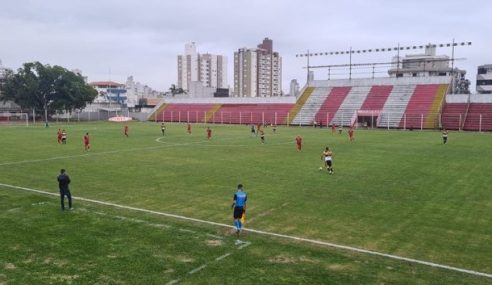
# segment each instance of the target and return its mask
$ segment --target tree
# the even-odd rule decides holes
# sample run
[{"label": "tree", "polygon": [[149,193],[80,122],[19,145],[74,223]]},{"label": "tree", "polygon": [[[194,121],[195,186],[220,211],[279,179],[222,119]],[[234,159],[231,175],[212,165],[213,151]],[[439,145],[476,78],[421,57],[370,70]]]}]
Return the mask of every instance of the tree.
[{"label": "tree", "polygon": [[176,88],[176,85],[174,84],[173,83],[169,89],[173,97],[174,96],[178,94],[186,94],[186,90],[185,92],[182,88]]},{"label": "tree", "polygon": [[44,65],[38,62],[26,63],[15,73],[12,71],[7,71],[0,96],[0,101],[12,101],[19,105],[22,109],[34,110],[38,112],[44,110],[45,121],[47,126],[48,116],[58,111],[61,112],[66,111],[70,112],[76,109],[82,109],[96,98],[98,92],[86,83],[81,75],[72,72],[60,66],[56,66]]}]

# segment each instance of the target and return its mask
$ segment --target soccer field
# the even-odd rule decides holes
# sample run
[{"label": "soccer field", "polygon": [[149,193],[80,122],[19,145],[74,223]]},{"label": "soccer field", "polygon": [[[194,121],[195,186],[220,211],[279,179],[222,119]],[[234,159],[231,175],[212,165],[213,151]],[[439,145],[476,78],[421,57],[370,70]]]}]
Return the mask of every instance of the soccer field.
[{"label": "soccer field", "polygon": [[[122,124],[98,123],[80,124],[20,127],[2,127],[0,170],[0,245],[0,284],[486,284],[492,282],[492,200],[490,166],[492,135],[476,133],[450,133],[448,145],[443,145],[439,132],[417,131],[356,130],[354,142],[350,143],[346,133],[333,135],[329,129],[280,127],[274,135],[271,128],[265,128],[266,144],[251,135],[249,126],[210,125],[213,131],[212,140],[206,140],[206,125],[192,125],[192,135],[187,135],[185,124],[167,124],[166,136],[161,136],[159,123],[130,123],[130,137],[123,136]],[[242,183],[248,195],[247,228],[237,245],[232,230],[232,198],[237,183]],[[74,211],[60,211],[56,177],[61,167],[65,168],[72,179],[71,190],[74,197]],[[326,145],[334,151],[334,176],[318,169],[322,164],[320,156]],[[60,146],[56,141],[57,128],[67,129],[69,143]],[[92,149],[84,152],[82,137],[87,131],[91,135]],[[303,150],[297,153],[294,140],[297,135],[303,136]],[[394,259],[398,257],[417,260],[417,262]],[[373,255],[374,251],[392,256]],[[341,245],[348,248],[333,247],[329,244]],[[357,252],[354,248],[372,252]]]}]

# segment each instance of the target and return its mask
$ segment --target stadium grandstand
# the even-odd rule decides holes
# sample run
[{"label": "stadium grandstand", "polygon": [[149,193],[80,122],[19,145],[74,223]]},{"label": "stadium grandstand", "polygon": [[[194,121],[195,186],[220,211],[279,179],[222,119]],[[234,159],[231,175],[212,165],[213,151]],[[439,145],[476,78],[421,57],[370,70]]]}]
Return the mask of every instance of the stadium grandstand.
[{"label": "stadium grandstand", "polygon": [[[184,99],[166,98],[157,104],[148,119],[153,121],[234,124],[316,125],[327,126],[335,125],[347,127],[351,126],[394,129],[437,129],[442,128],[458,130],[492,131],[492,95],[469,94],[468,87],[469,81],[465,79],[465,72],[453,66],[455,59],[444,55],[436,56],[436,47],[445,45],[429,45],[420,47],[426,49],[423,55],[410,55],[400,58],[399,51],[410,48],[398,47],[398,56],[390,63],[372,63],[367,65],[374,70],[374,66],[391,67],[387,71],[388,77],[358,78],[351,78],[352,72],[346,79],[309,80],[301,90],[299,97],[241,98],[237,97],[219,98],[190,98]],[[347,65],[351,72],[355,65]],[[454,43],[447,46],[455,47],[458,43]],[[335,66],[321,66],[325,68]],[[465,45],[472,43],[461,43]]]}]

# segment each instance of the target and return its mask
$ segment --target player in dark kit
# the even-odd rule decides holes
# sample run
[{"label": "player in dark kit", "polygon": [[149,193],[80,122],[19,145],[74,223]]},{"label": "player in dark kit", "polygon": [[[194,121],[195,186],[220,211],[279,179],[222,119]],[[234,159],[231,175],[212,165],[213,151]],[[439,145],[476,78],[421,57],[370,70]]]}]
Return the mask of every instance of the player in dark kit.
[{"label": "player in dark kit", "polygon": [[260,135],[260,139],[262,144],[266,143],[265,142],[265,135],[263,130],[261,130],[259,131]]},{"label": "player in dark kit", "polygon": [[207,139],[210,140],[212,136],[212,131],[208,126],[206,131],[207,133]]},{"label": "player in dark kit", "polygon": [[163,122],[161,125],[161,130],[163,137],[165,134],[165,132],[166,128]]},{"label": "player in dark kit", "polygon": [[321,159],[324,160],[325,166],[329,174],[333,174],[334,172],[332,164],[333,163],[332,158],[333,160],[333,152],[328,148],[330,147],[326,147],[321,156]]},{"label": "player in dark kit", "polygon": [[66,144],[67,138],[67,134],[65,130],[64,129],[61,133],[61,140],[62,144]]},{"label": "player in dark kit", "polygon": [[69,177],[65,172],[65,169],[61,169],[60,174],[57,178],[59,184],[59,188],[61,203],[61,209],[65,211],[64,197],[67,196],[68,200],[69,209],[72,210],[72,199],[71,194],[69,189],[69,185],[71,181]]},{"label": "player in dark kit", "polygon": [[188,134],[192,135],[190,134],[192,134],[191,128],[191,124],[188,123],[187,126],[187,130]]},{"label": "player in dark kit", "polygon": [[243,190],[243,186],[244,185],[240,184],[237,187],[237,192],[234,194],[232,206],[230,206],[234,209],[233,211],[234,225],[236,228],[236,234],[239,238],[239,235],[242,229],[242,226],[241,219],[246,210],[247,195]]},{"label": "player in dark kit", "polygon": [[443,144],[446,144],[448,139],[448,131],[445,129],[443,129],[442,134]]},{"label": "player in dark kit", "polygon": [[125,125],[124,128],[124,134],[127,138],[128,137],[128,133],[129,129],[128,130],[128,125]]}]

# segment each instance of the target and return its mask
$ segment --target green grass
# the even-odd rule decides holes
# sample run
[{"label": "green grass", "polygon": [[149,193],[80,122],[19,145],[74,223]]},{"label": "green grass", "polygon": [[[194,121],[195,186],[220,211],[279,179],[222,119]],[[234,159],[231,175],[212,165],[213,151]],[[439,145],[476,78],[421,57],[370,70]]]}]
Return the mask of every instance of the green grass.
[{"label": "green grass", "polygon": [[[450,133],[449,145],[442,145],[439,132],[356,131],[356,142],[349,143],[346,135],[332,135],[329,129],[281,127],[275,135],[267,128],[266,144],[262,145],[257,137],[251,137],[248,126],[213,126],[213,140],[206,141],[205,125],[193,125],[193,135],[187,135],[184,124],[168,124],[165,138],[160,136],[160,123],[131,123],[129,139],[123,136],[121,124],[89,123],[40,127],[2,127],[1,132],[0,183],[25,187],[57,193],[56,177],[60,168],[66,168],[72,179],[72,195],[232,225],[231,203],[236,184],[243,183],[249,196],[247,227],[255,229],[346,245],[492,274],[492,201],[490,163],[492,138],[489,134],[467,133]],[[60,212],[58,198],[0,187],[0,245],[0,284],[163,284],[178,279],[180,284],[487,284],[491,279],[384,258],[249,233],[241,238],[252,244],[239,250],[229,229],[74,200],[75,212]],[[318,170],[322,163],[320,156],[326,144],[334,150],[334,176]],[[68,129],[68,145],[56,144],[57,127]],[[92,150],[87,153],[83,151],[82,136],[88,131],[92,138]],[[302,153],[295,150],[294,137],[299,134],[305,139]],[[205,264],[206,268],[193,274],[188,272]],[[231,254],[218,262],[214,259],[227,253]]]}]

